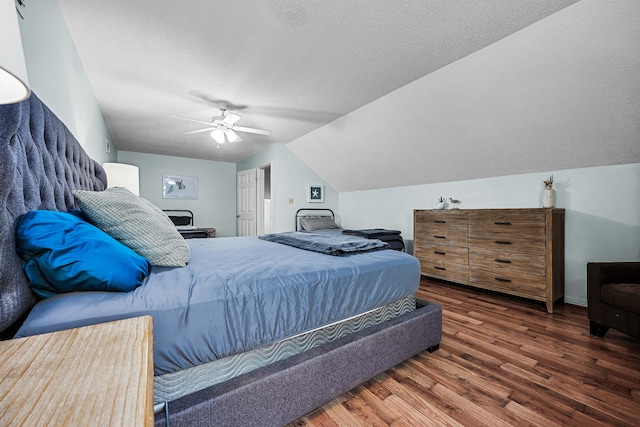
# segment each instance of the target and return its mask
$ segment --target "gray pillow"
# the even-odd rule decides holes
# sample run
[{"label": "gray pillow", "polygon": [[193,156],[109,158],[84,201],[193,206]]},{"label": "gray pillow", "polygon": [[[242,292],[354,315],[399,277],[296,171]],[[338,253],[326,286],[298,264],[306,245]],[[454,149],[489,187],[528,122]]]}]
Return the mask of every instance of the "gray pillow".
[{"label": "gray pillow", "polygon": [[336,224],[332,218],[327,216],[321,217],[306,217],[302,216],[304,217],[300,217],[300,224],[304,230],[311,231],[327,229],[339,229],[340,227]]},{"label": "gray pillow", "polygon": [[79,207],[93,224],[140,255],[146,258],[155,266],[172,267],[182,267],[188,263],[190,256],[189,247],[174,225],[164,212],[148,201],[135,195],[125,188],[121,187],[113,187],[100,192],[92,191],[74,190],[73,194]]}]

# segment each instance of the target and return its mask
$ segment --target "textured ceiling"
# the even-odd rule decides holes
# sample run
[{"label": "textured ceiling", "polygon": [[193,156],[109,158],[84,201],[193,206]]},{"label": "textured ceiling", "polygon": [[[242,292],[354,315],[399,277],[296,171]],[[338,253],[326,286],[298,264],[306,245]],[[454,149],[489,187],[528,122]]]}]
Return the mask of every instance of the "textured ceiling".
[{"label": "textured ceiling", "polygon": [[[222,1],[200,0],[187,2],[140,0],[57,0],[118,150],[123,150],[233,162],[239,161],[273,143],[288,143],[419,78],[442,68],[572,4],[576,0],[474,0],[354,1],[334,0],[312,1],[275,0],[261,1]],[[188,131],[199,129],[200,124],[174,119],[172,114],[208,122],[218,112],[211,100],[224,100],[242,108],[236,111],[242,118],[238,125],[272,130],[272,136],[241,134],[245,142],[217,146],[207,133],[184,135]]]}]

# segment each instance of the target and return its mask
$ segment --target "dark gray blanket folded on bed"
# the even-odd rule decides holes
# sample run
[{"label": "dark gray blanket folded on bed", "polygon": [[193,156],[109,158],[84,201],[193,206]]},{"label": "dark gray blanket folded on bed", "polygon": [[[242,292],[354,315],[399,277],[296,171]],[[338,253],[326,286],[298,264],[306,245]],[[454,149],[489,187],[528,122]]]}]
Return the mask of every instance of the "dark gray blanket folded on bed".
[{"label": "dark gray blanket folded on bed", "polygon": [[362,238],[357,236],[304,232],[285,232],[259,236],[260,239],[272,242],[283,244],[301,249],[337,256],[380,249],[385,249],[390,248],[388,244],[379,240]]}]

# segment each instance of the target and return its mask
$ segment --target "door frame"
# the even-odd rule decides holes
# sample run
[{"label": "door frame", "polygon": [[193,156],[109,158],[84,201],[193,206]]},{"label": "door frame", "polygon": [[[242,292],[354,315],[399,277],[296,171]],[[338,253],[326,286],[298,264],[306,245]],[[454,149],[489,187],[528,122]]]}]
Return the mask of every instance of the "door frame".
[{"label": "door frame", "polygon": [[272,205],[270,213],[265,212],[264,204],[265,196],[265,187],[266,183],[265,174],[265,169],[270,169],[269,180],[269,187],[272,195],[272,163],[270,162],[256,167],[257,185],[256,193],[257,201],[256,215],[257,231],[257,235],[265,234],[265,232],[271,233],[273,230],[265,230],[265,216],[268,214],[272,219],[273,215]]}]

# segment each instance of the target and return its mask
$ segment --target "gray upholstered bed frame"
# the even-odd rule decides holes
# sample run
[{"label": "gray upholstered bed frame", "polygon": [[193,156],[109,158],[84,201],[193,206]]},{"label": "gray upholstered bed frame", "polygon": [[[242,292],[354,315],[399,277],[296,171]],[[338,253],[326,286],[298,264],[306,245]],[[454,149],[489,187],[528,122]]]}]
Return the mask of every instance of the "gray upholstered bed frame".
[{"label": "gray upholstered bed frame", "polygon": [[[419,352],[438,349],[442,334],[441,307],[436,304],[418,300],[418,308],[413,312],[246,374],[170,402],[167,410],[172,425],[279,426],[292,421]],[[65,210],[76,208],[71,191],[77,189],[100,191],[106,187],[106,176],[100,165],[90,159],[66,127],[33,93],[28,100],[13,105],[0,105],[0,201],[2,205],[2,221],[0,225],[0,326],[3,338],[10,338],[35,302],[15,251],[15,219],[32,209]],[[163,413],[156,415],[156,426],[166,425]]]},{"label": "gray upholstered bed frame", "polygon": [[67,211],[76,207],[71,190],[78,189],[101,191],[106,187],[106,175],[102,167],[88,156],[67,128],[33,93],[28,100],[16,104],[0,105],[0,201],[2,205],[0,231],[0,332],[9,329],[28,311],[35,301],[21,267],[21,262],[15,250],[15,219],[29,210],[39,209]]}]

